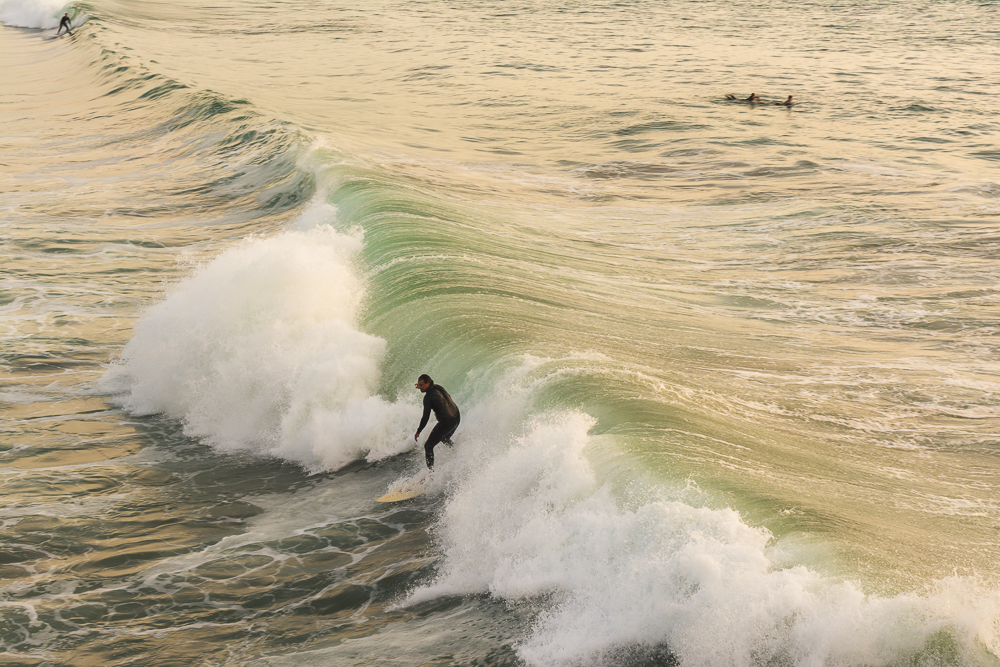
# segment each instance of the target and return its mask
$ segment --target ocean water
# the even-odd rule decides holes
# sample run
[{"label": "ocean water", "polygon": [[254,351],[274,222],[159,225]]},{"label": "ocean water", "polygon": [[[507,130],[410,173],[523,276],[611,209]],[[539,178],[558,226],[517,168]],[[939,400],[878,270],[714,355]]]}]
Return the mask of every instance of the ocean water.
[{"label": "ocean water", "polygon": [[[984,1],[634,0],[584,2],[469,0],[215,2],[0,0],[0,462],[0,661],[5,665],[704,667],[922,667],[1000,665],[1000,79],[1000,4]],[[454,448],[441,447],[429,493],[401,504],[374,503],[391,485],[423,471],[423,450],[413,442],[421,402],[412,382],[424,371],[449,390],[464,414]],[[74,17],[73,34],[54,38],[63,12]],[[726,101],[756,92],[767,104]]]}]

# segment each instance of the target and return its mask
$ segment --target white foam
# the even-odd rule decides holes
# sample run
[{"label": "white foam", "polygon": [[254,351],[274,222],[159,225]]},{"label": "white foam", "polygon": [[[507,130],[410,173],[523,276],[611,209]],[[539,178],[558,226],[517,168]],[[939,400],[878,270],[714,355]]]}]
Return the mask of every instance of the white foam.
[{"label": "white foam", "polygon": [[17,391],[0,391],[0,402],[21,405],[29,405],[33,403],[49,401],[51,398],[47,396]]},{"label": "white foam", "polygon": [[0,22],[8,26],[46,29],[58,27],[62,13],[68,12],[70,8],[65,4],[65,0],[0,0]]},{"label": "white foam", "polygon": [[472,407],[455,455],[445,458],[438,474],[451,475],[453,490],[436,529],[443,555],[437,580],[412,592],[405,605],[444,595],[491,594],[508,601],[531,600],[545,609],[517,652],[530,666],[611,664],[620,649],[666,643],[685,666],[734,666],[772,664],[817,665],[888,665],[908,661],[935,642],[943,630],[961,664],[989,664],[1000,652],[1000,592],[986,583],[960,578],[937,583],[927,591],[894,597],[867,596],[852,583],[826,576],[795,563],[794,553],[779,551],[767,531],[747,525],[734,510],[698,507],[665,497],[623,502],[592,470],[587,457],[593,420],[583,413],[568,412],[533,418],[517,433],[495,428],[517,420],[490,412],[510,410],[518,401],[504,400],[511,378],[498,385],[496,400]]},{"label": "white foam", "polygon": [[246,450],[285,458],[315,469],[336,469],[362,456],[378,459],[413,447],[410,435],[418,409],[413,403],[389,403],[375,393],[386,341],[358,330],[355,319],[364,288],[352,270],[352,260],[362,247],[361,235],[340,233],[328,224],[336,210],[321,203],[308,209],[294,229],[269,238],[251,238],[226,251],[169,291],[168,296],[143,314],[119,361],[107,372],[100,385],[103,391],[118,394],[124,408],[138,414],[163,413],[183,421],[186,432],[224,450]]}]

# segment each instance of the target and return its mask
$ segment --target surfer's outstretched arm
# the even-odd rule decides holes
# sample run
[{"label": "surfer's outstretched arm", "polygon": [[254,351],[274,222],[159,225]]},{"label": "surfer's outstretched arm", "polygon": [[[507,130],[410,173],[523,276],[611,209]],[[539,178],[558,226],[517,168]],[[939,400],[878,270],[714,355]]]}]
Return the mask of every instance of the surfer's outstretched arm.
[{"label": "surfer's outstretched arm", "polygon": [[425,400],[423,414],[417,430],[414,437],[415,441],[417,441],[423,429],[426,425],[429,419],[431,408],[430,402]]},{"label": "surfer's outstretched arm", "polygon": [[430,396],[425,392],[433,385],[433,381],[425,374],[420,377],[415,385],[424,394],[423,405],[423,414],[414,438],[417,442],[422,431],[427,424],[429,419],[432,407]]}]

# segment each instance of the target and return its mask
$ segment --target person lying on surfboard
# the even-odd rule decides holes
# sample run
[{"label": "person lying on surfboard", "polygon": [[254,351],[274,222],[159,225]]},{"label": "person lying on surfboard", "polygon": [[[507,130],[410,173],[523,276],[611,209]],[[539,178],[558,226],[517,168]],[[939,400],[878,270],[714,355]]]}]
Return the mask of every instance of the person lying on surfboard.
[{"label": "person lying on surfboard", "polygon": [[762,102],[761,98],[757,97],[756,93],[751,93],[747,98],[741,99],[730,93],[725,95],[725,99],[733,101],[754,102]]},{"label": "person lying on surfboard", "polygon": [[56,33],[57,37],[65,27],[67,34],[71,34],[71,20],[68,13],[67,13],[62,17],[59,28]]},{"label": "person lying on surfboard", "polygon": [[421,374],[415,385],[418,390],[424,394],[423,403],[423,415],[414,437],[415,441],[419,441],[419,437],[429,418],[431,411],[433,411],[437,422],[428,437],[424,445],[426,462],[429,469],[433,469],[434,459],[433,449],[440,441],[453,446],[451,439],[460,422],[460,411],[446,390],[441,385],[436,385],[429,375]]}]

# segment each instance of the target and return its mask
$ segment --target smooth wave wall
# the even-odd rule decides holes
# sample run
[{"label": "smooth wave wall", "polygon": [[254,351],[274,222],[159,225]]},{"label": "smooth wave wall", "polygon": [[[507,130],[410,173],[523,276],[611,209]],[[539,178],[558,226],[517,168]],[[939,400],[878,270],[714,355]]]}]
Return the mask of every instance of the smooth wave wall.
[{"label": "smooth wave wall", "polygon": [[117,394],[124,408],[136,414],[162,413],[183,421],[186,432],[224,450],[246,450],[284,458],[314,469],[336,469],[359,457],[381,458],[413,447],[408,435],[420,414],[415,405],[389,402],[374,394],[386,341],[357,330],[355,322],[364,287],[352,270],[352,260],[362,247],[361,234],[344,234],[330,226],[336,210],[319,202],[308,209],[292,228],[269,238],[252,237],[227,250],[170,290],[166,298],[143,314],[128,345],[101,383],[102,390]]}]

